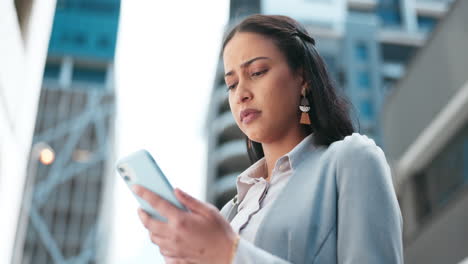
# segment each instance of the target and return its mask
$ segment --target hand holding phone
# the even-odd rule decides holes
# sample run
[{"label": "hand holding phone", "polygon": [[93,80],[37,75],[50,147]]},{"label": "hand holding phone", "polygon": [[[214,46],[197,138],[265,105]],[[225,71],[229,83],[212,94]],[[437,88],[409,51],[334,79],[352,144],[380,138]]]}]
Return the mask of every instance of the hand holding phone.
[{"label": "hand holding phone", "polygon": [[[142,149],[131,154],[119,160],[116,164],[116,168],[122,178],[130,189],[136,184],[144,187],[160,196],[181,210],[188,211],[177,199],[174,194],[172,186],[159,167],[156,162],[148,151]],[[132,191],[133,194],[143,209],[154,218],[161,221],[167,221],[167,219],[150,206],[151,205]]]}]

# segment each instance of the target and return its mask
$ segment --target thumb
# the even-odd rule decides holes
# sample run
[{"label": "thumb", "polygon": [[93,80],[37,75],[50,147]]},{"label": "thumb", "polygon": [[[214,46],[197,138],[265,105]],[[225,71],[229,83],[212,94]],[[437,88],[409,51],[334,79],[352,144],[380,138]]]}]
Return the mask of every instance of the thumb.
[{"label": "thumb", "polygon": [[175,194],[178,200],[188,209],[193,212],[197,212],[198,213],[203,212],[206,206],[203,202],[200,201],[183,191],[178,188],[175,188]]}]

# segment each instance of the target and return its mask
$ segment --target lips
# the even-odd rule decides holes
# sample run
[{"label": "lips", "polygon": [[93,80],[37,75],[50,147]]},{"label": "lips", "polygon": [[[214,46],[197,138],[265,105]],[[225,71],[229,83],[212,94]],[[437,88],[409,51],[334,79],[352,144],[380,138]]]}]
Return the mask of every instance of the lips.
[{"label": "lips", "polygon": [[240,113],[240,118],[241,122],[246,123],[248,123],[252,121],[258,117],[261,112],[261,111],[255,109],[249,108],[248,109],[242,110]]}]

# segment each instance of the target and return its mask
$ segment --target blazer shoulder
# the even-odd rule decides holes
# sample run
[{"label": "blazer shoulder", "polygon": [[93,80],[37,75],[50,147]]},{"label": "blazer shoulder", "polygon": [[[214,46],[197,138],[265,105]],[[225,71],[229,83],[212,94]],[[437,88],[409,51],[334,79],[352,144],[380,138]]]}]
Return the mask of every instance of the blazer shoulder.
[{"label": "blazer shoulder", "polygon": [[353,133],[352,135],[348,135],[343,139],[332,143],[329,148],[333,152],[339,156],[343,156],[346,157],[355,155],[360,152],[366,151],[374,151],[383,153],[382,149],[378,146],[376,144],[374,140],[370,138],[365,135],[362,135],[358,133]]},{"label": "blazer shoulder", "polygon": [[370,161],[375,161],[379,163],[383,162],[383,163],[387,164],[386,158],[384,152],[380,147],[376,145],[375,141],[365,135],[362,135],[358,133],[354,133],[351,135],[346,136],[343,140],[337,141],[331,144],[329,149],[332,159],[336,162],[338,166],[346,166],[348,165],[359,166],[359,163]]}]

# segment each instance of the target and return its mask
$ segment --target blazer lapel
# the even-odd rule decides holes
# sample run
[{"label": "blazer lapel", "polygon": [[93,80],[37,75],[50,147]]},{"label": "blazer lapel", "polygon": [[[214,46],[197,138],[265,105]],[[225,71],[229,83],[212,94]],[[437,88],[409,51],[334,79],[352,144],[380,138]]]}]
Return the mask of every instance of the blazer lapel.
[{"label": "blazer lapel", "polygon": [[[276,200],[262,221],[257,232],[255,240],[255,245],[269,252],[276,252],[279,257],[291,260],[291,251],[294,245],[290,244],[297,240],[304,240],[306,233],[298,234],[292,232],[298,228],[294,223],[298,214],[302,213],[298,211],[309,208],[304,208],[304,200],[303,191],[304,185],[308,185],[311,180],[310,166],[319,155],[315,150],[311,155],[303,160],[296,169],[290,180],[279,194]],[[294,251],[302,257],[303,253],[298,251],[296,247]],[[306,226],[306,223],[302,223],[301,226]],[[285,242],[282,245],[281,241]]]}]

